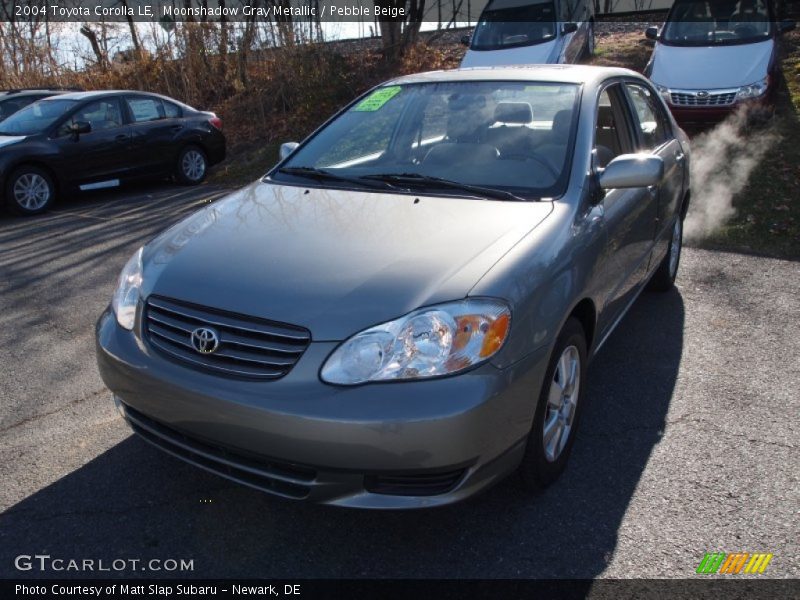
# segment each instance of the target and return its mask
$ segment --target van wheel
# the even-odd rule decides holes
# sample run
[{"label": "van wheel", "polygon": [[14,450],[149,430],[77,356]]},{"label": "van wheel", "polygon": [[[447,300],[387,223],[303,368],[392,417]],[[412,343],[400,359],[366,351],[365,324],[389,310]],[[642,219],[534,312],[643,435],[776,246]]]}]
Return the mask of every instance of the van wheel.
[{"label": "van wheel", "polygon": [[652,277],[647,288],[653,291],[665,292],[672,289],[677,275],[680,259],[682,247],[683,221],[679,214],[674,224],[668,250],[662,261]]},{"label": "van wheel", "polygon": [[587,362],[587,351],[585,333],[579,321],[571,316],[567,321],[558,337],[545,373],[544,382],[540,391],[532,428],[528,436],[525,453],[519,468],[519,477],[524,488],[533,491],[541,490],[555,481],[565,469],[571,452],[584,403]]},{"label": "van wheel", "polygon": [[185,185],[196,185],[202,182],[206,178],[208,167],[208,160],[203,150],[196,146],[186,146],[180,153],[178,157],[176,172],[176,176],[179,182]]},{"label": "van wheel", "polygon": [[41,213],[47,210],[52,204],[55,198],[55,188],[53,180],[49,173],[42,169],[32,166],[23,166],[18,169],[9,177],[6,187],[6,201],[9,208],[14,213],[27,216]]}]

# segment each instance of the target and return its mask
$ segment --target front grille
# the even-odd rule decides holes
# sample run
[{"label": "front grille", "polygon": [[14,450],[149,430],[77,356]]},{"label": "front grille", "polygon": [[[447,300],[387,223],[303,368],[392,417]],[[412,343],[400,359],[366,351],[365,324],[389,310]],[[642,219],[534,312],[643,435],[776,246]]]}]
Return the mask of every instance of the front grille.
[{"label": "front grille", "polygon": [[316,471],[308,467],[271,460],[263,460],[197,440],[152,420],[126,405],[125,414],[133,430],[143,438],[160,449],[194,465],[216,474],[257,489],[293,499],[304,499],[309,495],[311,485],[317,475]]},{"label": "front grille", "polygon": [[736,91],[712,92],[708,92],[707,95],[698,95],[699,92],[685,91],[679,92],[670,92],[672,104],[678,106],[727,106],[734,103],[736,96]]},{"label": "front grille", "polygon": [[466,469],[461,470],[436,473],[401,474],[395,475],[368,475],[365,479],[365,489],[371,493],[403,496],[432,496],[446,493],[453,489],[462,478]]},{"label": "front grille", "polygon": [[[231,376],[262,379],[277,379],[287,374],[297,362],[310,342],[310,333],[303,328],[242,315],[152,295],[147,301],[144,316],[144,333],[151,345],[168,356],[198,369]],[[192,332],[200,328],[209,328],[217,334],[218,345],[213,352],[204,354],[198,351],[192,343]]]}]

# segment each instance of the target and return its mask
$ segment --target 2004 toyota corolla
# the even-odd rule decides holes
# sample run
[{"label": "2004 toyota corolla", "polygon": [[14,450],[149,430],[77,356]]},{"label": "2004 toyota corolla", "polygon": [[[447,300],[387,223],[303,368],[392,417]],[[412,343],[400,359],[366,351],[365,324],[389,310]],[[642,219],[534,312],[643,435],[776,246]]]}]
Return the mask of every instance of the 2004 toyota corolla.
[{"label": "2004 toyota corolla", "polygon": [[445,504],[470,496],[517,469],[526,486],[541,489],[564,470],[583,408],[587,364],[645,285],[667,290],[674,281],[681,251],[682,223],[689,199],[687,140],[648,81],[628,70],[544,66],[461,70],[407,76],[378,87],[345,108],[300,145],[284,145],[282,161],[262,179],[193,215],[139,249],[125,266],[111,304],[97,325],[98,363],[103,378],[132,429],[159,448],[207,470],[283,497],[364,508],[412,508]]}]

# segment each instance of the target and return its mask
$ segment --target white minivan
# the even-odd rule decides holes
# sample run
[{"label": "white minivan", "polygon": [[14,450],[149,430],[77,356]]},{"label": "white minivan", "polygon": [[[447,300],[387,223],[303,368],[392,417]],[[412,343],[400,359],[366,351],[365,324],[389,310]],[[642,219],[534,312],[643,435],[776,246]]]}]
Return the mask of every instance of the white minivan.
[{"label": "white minivan", "polygon": [[527,64],[547,64],[576,63],[582,56],[594,54],[594,7],[591,0],[489,0],[481,14],[473,36],[463,36],[462,43],[469,46],[460,67],[470,67]]}]

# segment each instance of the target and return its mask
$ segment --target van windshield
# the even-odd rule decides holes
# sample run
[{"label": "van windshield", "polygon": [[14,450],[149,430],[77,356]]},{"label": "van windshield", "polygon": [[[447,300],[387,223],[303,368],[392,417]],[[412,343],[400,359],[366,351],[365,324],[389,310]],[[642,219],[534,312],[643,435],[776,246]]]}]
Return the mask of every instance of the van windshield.
[{"label": "van windshield", "polygon": [[736,2],[721,2],[714,0],[677,0],[669,15],[662,34],[662,41],[669,45],[697,46],[742,44],[759,42],[769,39],[772,33],[770,11],[765,0],[740,0]]},{"label": "van windshield", "polygon": [[498,3],[492,3],[482,14],[476,27],[470,48],[474,50],[493,50],[532,45],[549,41],[556,38],[556,14],[553,2],[538,2],[524,5],[503,7]]}]

